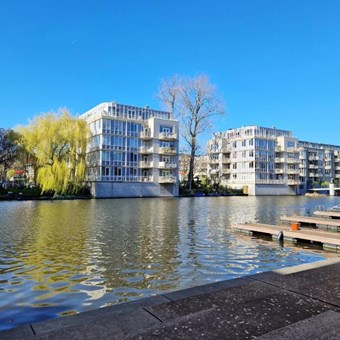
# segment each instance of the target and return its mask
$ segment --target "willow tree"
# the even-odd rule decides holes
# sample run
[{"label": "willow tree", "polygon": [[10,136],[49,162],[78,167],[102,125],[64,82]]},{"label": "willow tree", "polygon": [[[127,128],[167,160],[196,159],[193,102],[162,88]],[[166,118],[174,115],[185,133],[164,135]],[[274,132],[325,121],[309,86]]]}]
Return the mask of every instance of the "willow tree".
[{"label": "willow tree", "polygon": [[41,186],[42,192],[52,191],[56,194],[75,193],[81,188],[84,182],[86,169],[86,152],[89,130],[86,122],[76,117],[72,117],[66,109],[61,109],[57,112],[45,113],[33,119],[28,126],[17,128],[20,135],[20,143],[35,160],[35,165],[37,170],[36,179],[37,183]]},{"label": "willow tree", "polygon": [[188,189],[191,190],[194,182],[194,174],[195,158],[198,147],[198,137],[212,126],[213,116],[224,115],[224,108],[222,102],[217,93],[216,87],[210,83],[208,77],[204,75],[199,75],[193,78],[176,75],[162,81],[158,95],[160,99],[165,105],[173,116],[179,119],[180,124],[181,134],[188,145],[190,150],[190,157],[188,177]]}]

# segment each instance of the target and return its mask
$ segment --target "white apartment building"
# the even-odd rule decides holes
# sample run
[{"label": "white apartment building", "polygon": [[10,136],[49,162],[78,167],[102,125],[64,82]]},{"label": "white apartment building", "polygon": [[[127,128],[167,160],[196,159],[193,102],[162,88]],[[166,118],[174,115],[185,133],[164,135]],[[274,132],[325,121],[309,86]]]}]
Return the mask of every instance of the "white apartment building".
[{"label": "white apartment building", "polygon": [[228,130],[214,135],[213,139],[208,142],[209,158],[209,174],[211,178],[218,177],[224,185],[237,189],[241,189],[250,195],[290,195],[303,194],[316,182],[328,181],[340,178],[340,147],[304,142],[300,142],[297,138],[292,136],[291,131],[255,126],[246,126],[240,128]]},{"label": "white apartment building", "polygon": [[79,116],[89,124],[91,135],[88,153],[88,161],[89,167],[87,179],[90,183],[93,196],[98,198],[111,197],[145,197],[178,196],[178,121],[174,120],[168,112],[121,104],[114,102],[104,102]]}]

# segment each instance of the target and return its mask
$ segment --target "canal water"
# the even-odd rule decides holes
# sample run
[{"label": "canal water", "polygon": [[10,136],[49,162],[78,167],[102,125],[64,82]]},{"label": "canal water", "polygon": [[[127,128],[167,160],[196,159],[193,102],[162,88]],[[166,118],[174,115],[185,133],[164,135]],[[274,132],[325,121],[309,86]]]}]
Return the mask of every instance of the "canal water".
[{"label": "canal water", "polygon": [[233,223],[250,221],[274,224],[279,222],[280,216],[287,214],[311,215],[318,206],[329,208],[340,203],[340,197],[309,198],[305,197],[205,197],[197,198],[154,199],[115,199],[105,200],[0,202],[0,330],[11,328],[18,325],[67,315],[124,302],[165,292],[276,269],[324,259],[325,252],[292,247],[283,247],[274,242],[267,242],[232,232],[229,227]]}]

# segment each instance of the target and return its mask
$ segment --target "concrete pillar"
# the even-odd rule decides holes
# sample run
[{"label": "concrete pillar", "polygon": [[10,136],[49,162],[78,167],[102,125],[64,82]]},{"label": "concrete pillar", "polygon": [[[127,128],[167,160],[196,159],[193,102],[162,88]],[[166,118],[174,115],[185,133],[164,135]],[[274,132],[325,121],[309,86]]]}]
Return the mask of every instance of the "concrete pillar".
[{"label": "concrete pillar", "polygon": [[334,184],[335,183],[330,183],[329,186],[329,194],[330,196],[334,196],[335,195]]}]

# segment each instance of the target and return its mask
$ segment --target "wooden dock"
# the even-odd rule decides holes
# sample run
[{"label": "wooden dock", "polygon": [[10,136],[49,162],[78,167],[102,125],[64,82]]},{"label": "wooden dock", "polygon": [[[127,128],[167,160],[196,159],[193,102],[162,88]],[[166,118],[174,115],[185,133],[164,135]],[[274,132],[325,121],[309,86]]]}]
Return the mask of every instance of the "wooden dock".
[{"label": "wooden dock", "polygon": [[336,211],[332,211],[328,210],[330,211],[315,211],[314,214],[316,216],[328,218],[335,219],[340,219],[340,212]]},{"label": "wooden dock", "polygon": [[282,216],[280,219],[285,222],[290,222],[288,223],[295,222],[299,223],[303,226],[318,227],[326,229],[330,229],[336,231],[340,228],[340,218],[339,220],[327,218],[310,217],[304,216],[292,215],[294,216]]},{"label": "wooden dock", "polygon": [[289,227],[285,226],[280,226],[264,224],[252,223],[248,223],[244,224],[231,225],[231,229],[252,235],[255,234],[262,234],[271,235],[273,240],[277,240],[280,232],[284,233],[283,234],[283,241],[297,243],[302,241],[307,242],[321,244],[325,250],[326,249],[340,252],[340,237],[337,233],[318,230],[302,230],[292,231]]}]

